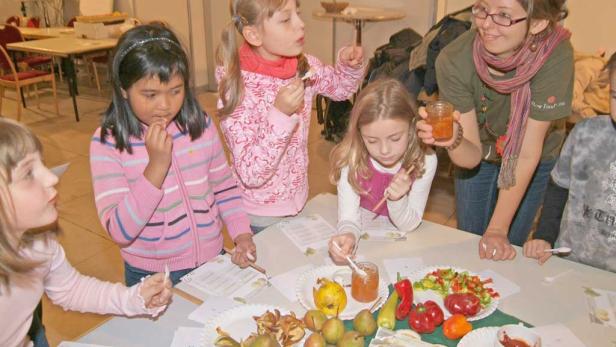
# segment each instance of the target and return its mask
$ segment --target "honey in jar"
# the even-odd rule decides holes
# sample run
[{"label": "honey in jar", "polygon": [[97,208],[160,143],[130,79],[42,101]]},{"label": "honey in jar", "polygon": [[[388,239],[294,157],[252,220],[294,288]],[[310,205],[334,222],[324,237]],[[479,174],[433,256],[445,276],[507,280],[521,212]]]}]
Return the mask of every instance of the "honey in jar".
[{"label": "honey in jar", "polygon": [[353,271],[352,275],[351,292],[352,297],[357,301],[362,302],[372,302],[377,298],[379,286],[379,273],[378,268],[375,264],[368,262],[359,262],[357,264],[359,268],[366,272],[367,276],[360,276],[357,272]]}]

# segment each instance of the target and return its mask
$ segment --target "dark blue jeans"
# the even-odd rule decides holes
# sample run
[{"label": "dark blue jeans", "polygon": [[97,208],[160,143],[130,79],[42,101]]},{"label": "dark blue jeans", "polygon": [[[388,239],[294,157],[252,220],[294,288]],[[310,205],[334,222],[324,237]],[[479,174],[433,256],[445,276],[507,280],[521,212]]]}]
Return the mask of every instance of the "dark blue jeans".
[{"label": "dark blue jeans", "polygon": [[253,234],[253,236],[259,233],[267,228],[267,226],[260,226],[250,225],[250,228]]},{"label": "dark blue jeans", "polygon": [[[127,286],[132,286],[140,282],[142,278],[151,275],[155,274],[155,272],[151,272],[141,269],[132,266],[125,262],[124,261],[125,275],[125,281]],[[192,271],[194,269],[181,269],[183,270],[171,271],[170,274],[170,279],[173,285],[174,286],[180,282],[180,278]]]},{"label": "dark blue jeans", "polygon": [[[498,195],[497,181],[501,166],[483,161],[479,166],[471,170],[456,168],[455,175],[456,208],[458,228],[479,235],[483,235],[494,211]],[[510,243],[520,246],[526,241],[535,216],[542,202],[552,168],[555,164],[555,160],[541,161],[535,172],[511,224],[508,236]]]},{"label": "dark blue jeans", "polygon": [[42,302],[39,302],[33,314],[33,319],[28,334],[30,338],[33,343],[34,347],[49,347],[49,344],[45,334],[45,328],[43,324],[42,317]]}]

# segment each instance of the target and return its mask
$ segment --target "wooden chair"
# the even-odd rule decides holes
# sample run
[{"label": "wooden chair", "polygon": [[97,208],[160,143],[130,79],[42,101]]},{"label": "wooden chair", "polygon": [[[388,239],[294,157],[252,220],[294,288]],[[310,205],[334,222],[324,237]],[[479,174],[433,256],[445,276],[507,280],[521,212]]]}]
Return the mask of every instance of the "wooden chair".
[{"label": "wooden chair", "polygon": [[7,51],[0,45],[0,64],[9,67],[11,73],[6,75],[0,76],[0,115],[2,111],[2,103],[4,96],[4,89],[9,88],[16,89],[17,119],[20,122],[22,110],[22,97],[21,88],[32,85],[35,90],[35,94],[37,101],[37,106],[40,110],[40,103],[37,84],[43,82],[51,82],[52,90],[55,106],[55,112],[58,116],[59,114],[57,95],[53,64],[51,68],[51,72],[37,70],[33,70],[20,72],[17,71]]}]

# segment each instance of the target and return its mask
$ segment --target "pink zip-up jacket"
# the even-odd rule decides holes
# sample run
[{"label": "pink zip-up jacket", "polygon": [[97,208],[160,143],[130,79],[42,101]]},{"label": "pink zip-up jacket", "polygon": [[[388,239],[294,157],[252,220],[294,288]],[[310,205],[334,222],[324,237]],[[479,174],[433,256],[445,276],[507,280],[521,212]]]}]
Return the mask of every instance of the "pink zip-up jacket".
[{"label": "pink zip-up jacket", "polygon": [[223,246],[223,220],[232,239],[243,233],[251,233],[248,218],[244,210],[239,189],[226,160],[221,142],[211,118],[206,118],[207,127],[200,138],[191,141],[189,134],[182,134],[173,121],[166,129],[173,138],[172,162],[161,189],[154,186],[144,177],[143,172],[149,161],[144,142],[140,139],[131,139],[132,155],[125,151],[120,153],[115,147],[113,138],[108,136],[104,144],[100,142],[100,127],[96,132],[91,142],[90,159],[96,206],[101,222],[113,240],[120,246],[123,259],[132,266],[148,271],[162,272],[166,263],[172,271],[197,267],[219,254]]},{"label": "pink zip-up jacket", "polygon": [[145,309],[143,298],[139,295],[140,283],[129,288],[119,283],[104,282],[94,278],[83,275],[76,271],[67,260],[63,249],[52,233],[45,233],[36,237],[31,246],[19,252],[24,258],[42,262],[37,267],[25,273],[11,275],[8,286],[0,285],[0,346],[7,347],[20,347],[33,346],[27,334],[32,322],[34,310],[45,292],[52,302],[67,310],[105,314],[123,315],[127,316],[144,315],[155,316],[165,308]]},{"label": "pink zip-up jacket", "polygon": [[[233,113],[221,120],[221,126],[226,142],[232,153],[232,161],[233,171],[240,184],[244,204],[248,213],[261,216],[287,216],[297,214],[305,205],[308,193],[308,151],[307,146],[313,98],[316,94],[321,94],[335,100],[346,100],[356,92],[364,72],[364,67],[352,68],[338,61],[336,66],[324,65],[315,56],[305,55],[315,74],[306,82],[304,105],[300,112],[289,116],[276,109],[273,105],[279,89],[291,82],[293,78],[287,80],[252,72],[242,71],[245,90],[243,100]],[[219,81],[224,74],[224,67],[218,66],[216,76]],[[223,107],[219,98],[218,107]]]}]

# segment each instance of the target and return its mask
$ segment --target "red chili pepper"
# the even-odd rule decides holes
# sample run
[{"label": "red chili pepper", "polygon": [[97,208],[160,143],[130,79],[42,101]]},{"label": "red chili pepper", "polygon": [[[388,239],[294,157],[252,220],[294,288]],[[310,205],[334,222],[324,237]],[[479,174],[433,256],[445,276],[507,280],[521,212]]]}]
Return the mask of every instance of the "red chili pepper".
[{"label": "red chili pepper", "polygon": [[479,298],[475,294],[469,293],[456,293],[452,294],[449,294],[445,299],[444,303],[447,310],[453,314],[461,314],[468,317],[476,315],[480,310],[481,307]]},{"label": "red chili pepper", "polygon": [[407,279],[399,280],[394,286],[395,289],[401,299],[401,300],[397,307],[396,312],[396,320],[404,320],[408,315],[411,309],[413,301],[413,288],[412,283]]},{"label": "red chili pepper", "polygon": [[409,317],[409,327],[419,333],[432,333],[435,329],[438,326],[443,323],[444,317],[443,310],[433,301],[429,300],[422,304],[418,303],[411,311]]}]

